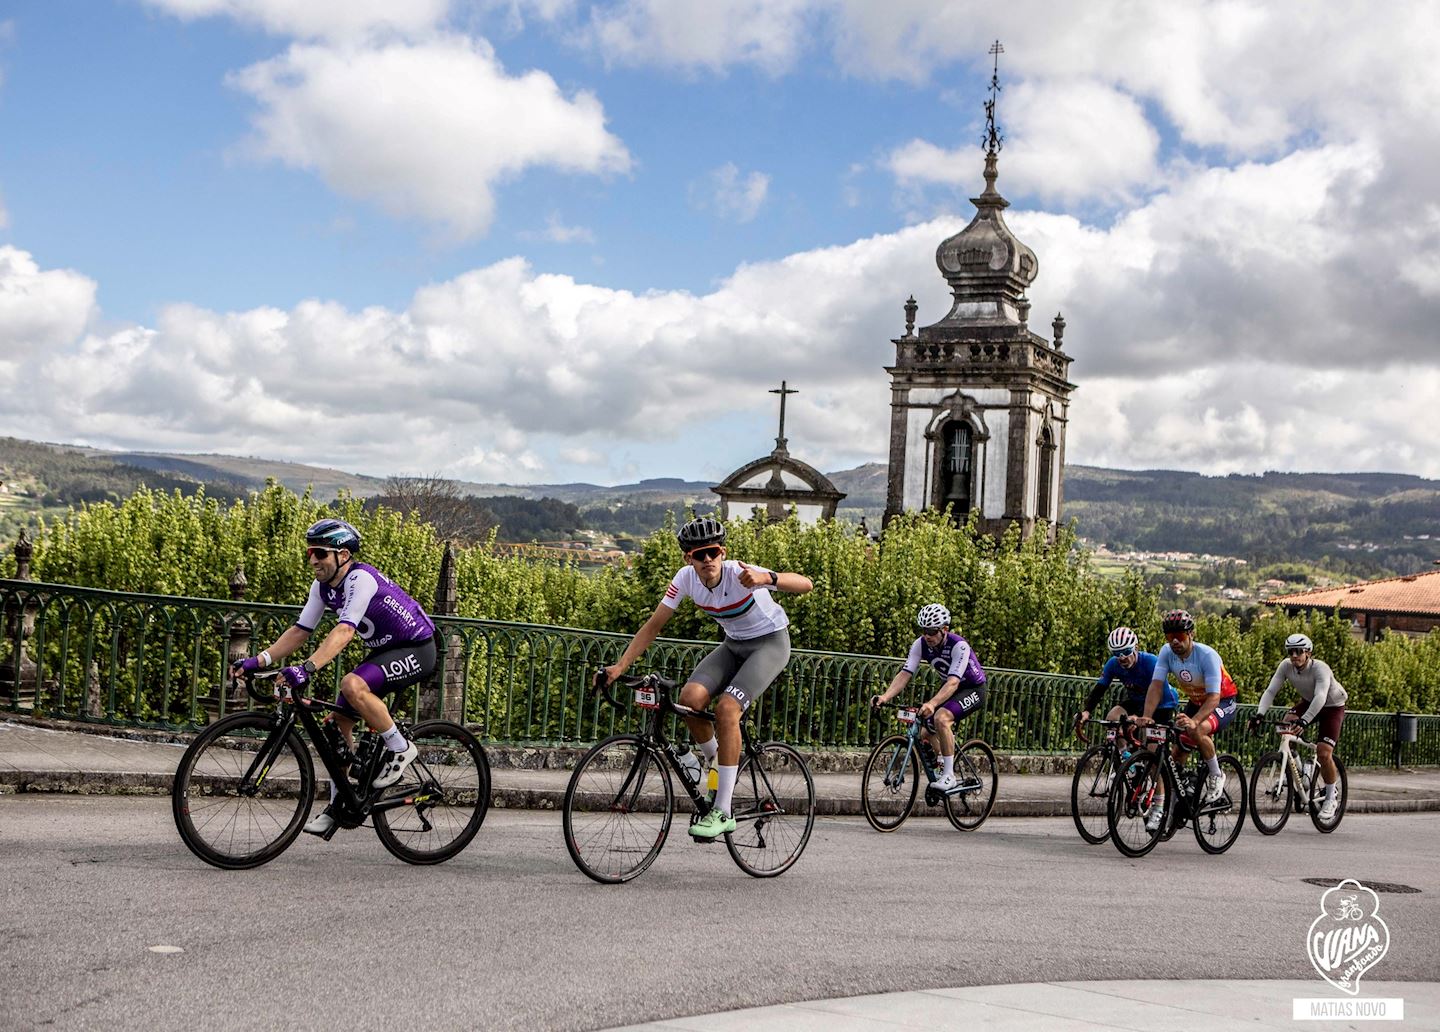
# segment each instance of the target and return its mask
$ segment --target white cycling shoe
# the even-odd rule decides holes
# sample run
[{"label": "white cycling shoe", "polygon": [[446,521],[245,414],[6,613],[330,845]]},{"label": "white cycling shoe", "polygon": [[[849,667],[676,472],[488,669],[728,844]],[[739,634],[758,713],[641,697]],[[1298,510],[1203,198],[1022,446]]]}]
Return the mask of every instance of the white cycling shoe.
[{"label": "white cycling shoe", "polygon": [[958,782],[953,773],[948,775],[943,774],[938,777],[932,786],[935,790],[945,793],[952,791],[958,787]]},{"label": "white cycling shoe", "polygon": [[1323,802],[1319,809],[1317,816],[1323,822],[1329,822],[1334,818],[1338,809],[1338,796],[1327,801]]},{"label": "white cycling shoe", "polygon": [[1204,802],[1207,803],[1217,801],[1222,797],[1226,783],[1226,776],[1223,771],[1219,775],[1211,774],[1207,775],[1205,783]]},{"label": "white cycling shoe", "polygon": [[399,781],[404,771],[418,757],[418,748],[412,741],[403,752],[391,752],[372,784],[373,788],[382,789],[390,786]]},{"label": "white cycling shoe", "polygon": [[331,830],[337,823],[328,806],[309,821],[302,829],[307,834],[323,836]]}]

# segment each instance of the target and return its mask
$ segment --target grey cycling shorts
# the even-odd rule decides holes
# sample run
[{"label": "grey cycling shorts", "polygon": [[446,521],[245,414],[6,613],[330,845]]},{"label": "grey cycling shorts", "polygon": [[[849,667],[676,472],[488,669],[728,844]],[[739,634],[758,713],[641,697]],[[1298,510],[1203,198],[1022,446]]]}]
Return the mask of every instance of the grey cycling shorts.
[{"label": "grey cycling shorts", "polygon": [[756,638],[743,640],[725,639],[695,668],[688,681],[703,684],[713,702],[720,694],[728,694],[736,698],[744,710],[765,691],[786,666],[792,649],[787,627]]}]

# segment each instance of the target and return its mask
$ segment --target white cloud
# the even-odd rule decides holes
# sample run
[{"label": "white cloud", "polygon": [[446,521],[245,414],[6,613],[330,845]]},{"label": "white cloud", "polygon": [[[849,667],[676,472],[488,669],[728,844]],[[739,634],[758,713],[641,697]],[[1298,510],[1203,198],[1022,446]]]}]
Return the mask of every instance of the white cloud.
[{"label": "white cloud", "polygon": [[0,361],[14,361],[70,345],[79,336],[94,314],[96,283],[73,270],[41,270],[31,254],[10,245],[0,245]]},{"label": "white cloud", "polygon": [[443,19],[450,6],[449,0],[274,0],[145,0],[150,6],[184,20],[219,16],[256,26],[272,34],[311,39],[355,38],[378,32],[422,33],[431,29]]},{"label": "white cloud", "polygon": [[576,32],[576,38],[615,64],[694,68],[718,71],[731,64],[748,64],[776,75],[791,68],[802,48],[810,3],[805,0],[625,0],[607,7],[598,4],[589,9],[589,20]]},{"label": "white cloud", "polygon": [[423,43],[368,46],[293,45],[285,54],[256,64],[230,76],[229,81],[259,103],[250,149],[254,154],[314,172],[340,194],[374,202],[396,217],[416,217],[445,226],[457,238],[473,237],[486,231],[493,216],[497,185],[537,165],[584,174],[624,173],[631,165],[624,143],[606,130],[602,105],[584,90],[567,99],[550,76],[538,70],[510,77],[485,41],[446,35]]},{"label": "white cloud", "polygon": [[574,243],[595,244],[595,234],[587,227],[566,225],[558,212],[551,212],[547,217],[544,229],[537,231],[525,231],[519,234],[523,240],[542,240],[563,244]]},{"label": "white cloud", "polygon": [[699,209],[713,212],[720,217],[742,223],[752,221],[766,200],[770,179],[769,175],[756,171],[742,175],[740,169],[731,161],[709,172],[703,181],[691,184],[688,191],[691,203]]}]

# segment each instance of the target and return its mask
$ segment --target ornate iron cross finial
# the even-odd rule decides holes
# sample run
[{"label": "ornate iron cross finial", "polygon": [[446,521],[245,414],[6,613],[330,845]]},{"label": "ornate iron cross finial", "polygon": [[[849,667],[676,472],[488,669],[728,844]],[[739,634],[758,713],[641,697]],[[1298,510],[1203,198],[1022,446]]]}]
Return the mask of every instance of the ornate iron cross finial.
[{"label": "ornate iron cross finial", "polygon": [[784,430],[785,419],[786,395],[799,393],[797,389],[789,389],[786,381],[782,380],[781,387],[777,389],[771,389],[767,392],[778,394],[780,398],[779,433],[776,439],[778,448],[786,448],[785,428]]},{"label": "ornate iron cross finial", "polygon": [[991,46],[988,52],[994,56],[994,62],[991,81],[989,86],[990,98],[984,105],[986,116],[986,134],[983,141],[988,155],[998,154],[1003,145],[1003,136],[998,130],[995,120],[995,107],[1001,87],[998,82],[998,56],[1005,51],[998,38]]}]

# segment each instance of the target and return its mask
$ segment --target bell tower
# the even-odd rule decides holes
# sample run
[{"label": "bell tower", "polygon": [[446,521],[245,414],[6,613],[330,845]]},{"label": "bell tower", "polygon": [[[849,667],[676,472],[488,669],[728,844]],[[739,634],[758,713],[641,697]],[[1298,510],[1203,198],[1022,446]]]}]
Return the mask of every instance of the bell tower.
[{"label": "bell tower", "polygon": [[1030,303],[1024,292],[1038,274],[1038,261],[1033,251],[1011,232],[1001,214],[1010,204],[997,192],[998,156],[1004,140],[995,123],[1000,43],[989,50],[996,56],[986,111],[984,191],[971,201],[977,210],[970,224],[938,246],[935,260],[953,295],[952,309],[937,323],[915,329],[918,307],[912,295],[905,305],[905,335],[895,341],[895,364],[890,367],[892,416],[885,520],[905,510],[951,507],[955,521],[962,524],[977,509],[981,529],[997,535],[1017,521],[1028,536],[1039,518],[1054,526],[1060,519],[1068,399],[1075,386],[1066,379],[1071,359],[1062,349],[1065,320],[1058,313],[1052,323],[1053,341],[1029,329]]}]

